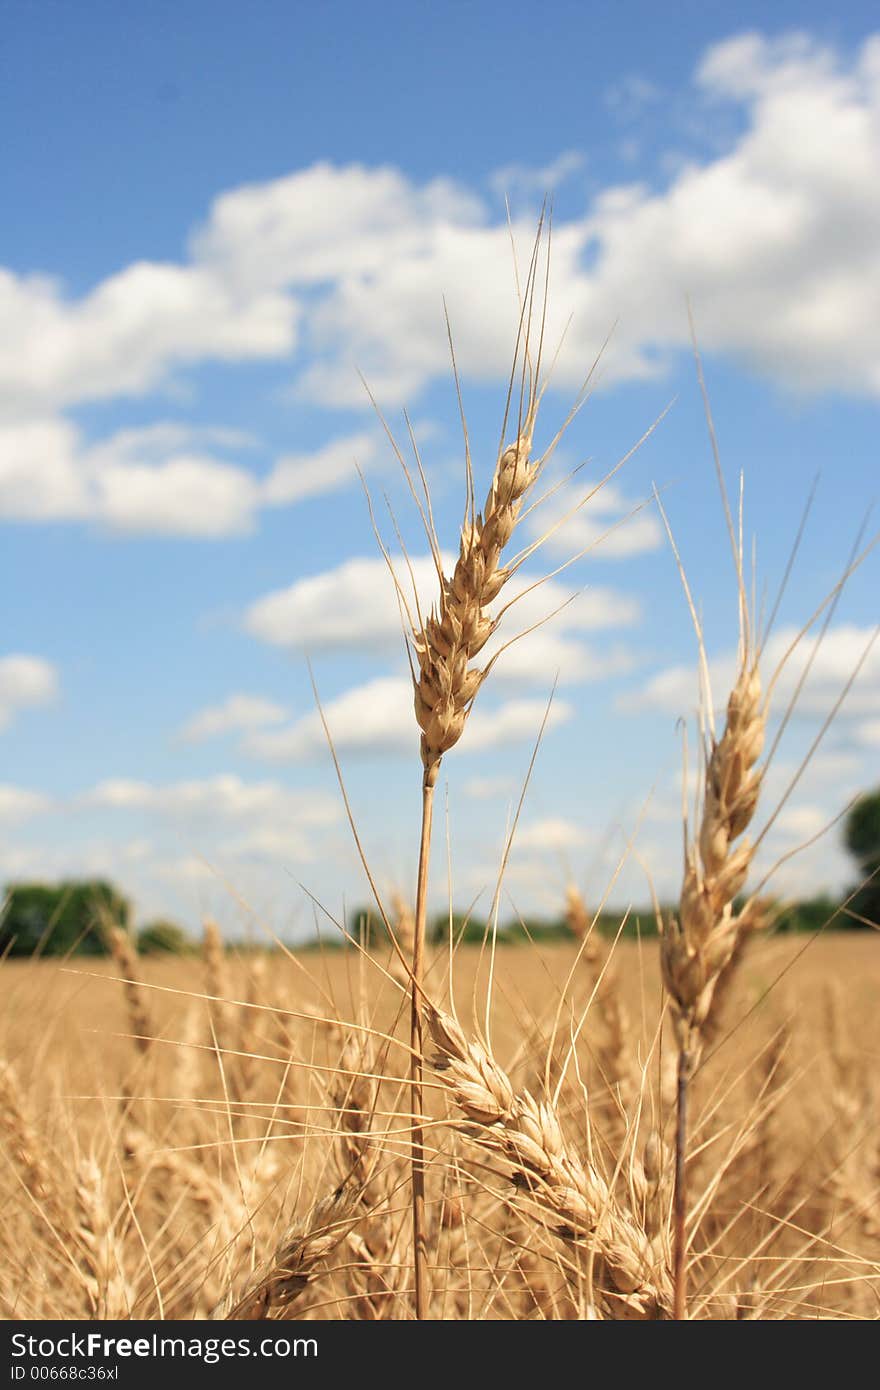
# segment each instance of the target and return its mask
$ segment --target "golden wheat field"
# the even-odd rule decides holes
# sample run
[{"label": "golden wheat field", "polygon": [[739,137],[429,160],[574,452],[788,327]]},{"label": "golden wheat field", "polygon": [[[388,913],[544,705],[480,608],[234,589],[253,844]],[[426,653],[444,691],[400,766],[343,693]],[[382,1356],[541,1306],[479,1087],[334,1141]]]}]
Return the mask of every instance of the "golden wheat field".
[{"label": "golden wheat field", "polygon": [[[388,952],[236,953],[210,925],[200,958],[4,963],[2,1234],[0,1285],[4,1317],[402,1319],[413,1317],[406,1001]],[[431,1026],[425,1121],[428,1317],[475,1319],[638,1318],[668,1316],[671,1303],[675,1051],[660,1025],[662,1003],[657,941],[609,943],[589,936],[579,944],[481,951],[473,945],[431,955],[424,976]],[[689,1316],[759,1319],[875,1317],[880,1286],[880,1228],[875,1211],[880,1162],[876,1124],[879,960],[872,935],[842,934],[751,942],[692,1083],[689,1165]]]}]

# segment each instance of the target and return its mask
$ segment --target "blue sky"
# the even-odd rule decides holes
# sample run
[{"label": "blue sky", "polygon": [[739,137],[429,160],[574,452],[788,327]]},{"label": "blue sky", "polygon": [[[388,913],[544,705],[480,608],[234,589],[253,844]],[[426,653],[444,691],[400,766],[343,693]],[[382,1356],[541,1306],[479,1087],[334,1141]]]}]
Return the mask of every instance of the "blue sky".
[{"label": "blue sky", "polygon": [[[680,871],[681,729],[698,702],[695,645],[673,562],[654,508],[640,505],[660,486],[699,603],[720,687],[736,640],[735,584],[688,341],[686,295],[692,299],[729,486],[744,472],[747,534],[755,537],[759,594],[773,597],[813,478],[818,496],[767,654],[768,667],[836,581],[877,491],[877,402],[880,395],[880,40],[866,6],[679,4],[670,20],[653,4],[468,5],[154,4],[148,8],[7,4],[0,70],[3,212],[0,234],[0,579],[6,599],[0,649],[0,878],[108,873],[133,895],[140,917],[167,912],[192,925],[210,909],[234,932],[253,922],[280,933],[310,931],[314,910],[301,884],[336,914],[365,893],[313,705],[310,658],[377,878],[406,891],[413,879],[419,778],[402,634],[354,465],[362,468],[392,541],[385,494],[416,561],[427,552],[405,484],[356,374],[363,370],[397,433],[409,409],[430,478],[441,542],[453,550],[462,501],[462,452],[442,314],[447,297],[481,488],[491,477],[515,327],[516,299],[504,201],[523,257],[545,192],[555,207],[548,334],[554,343],[572,318],[538,430],[538,447],[552,438],[608,330],[597,390],[562,442],[548,480],[585,465],[559,495],[574,503],[674,404],[647,443],[526,568],[535,579],[615,528],[602,544],[510,613],[509,637],[574,595],[562,613],[507,654],[480,695],[466,738],[443,763],[456,903],[491,890],[506,827],[556,673],[560,682],[511,861],[505,910],[556,912],[569,874],[594,901],[646,902],[646,872],[671,896]],[[851,695],[765,840],[768,868],[880,777],[880,656],[872,649]],[[877,561],[871,556],[846,587],[767,781],[765,811],[771,813],[877,623]],[[835,829],[779,872],[780,893],[842,886],[850,873]],[[633,836],[639,855],[615,869]]]}]

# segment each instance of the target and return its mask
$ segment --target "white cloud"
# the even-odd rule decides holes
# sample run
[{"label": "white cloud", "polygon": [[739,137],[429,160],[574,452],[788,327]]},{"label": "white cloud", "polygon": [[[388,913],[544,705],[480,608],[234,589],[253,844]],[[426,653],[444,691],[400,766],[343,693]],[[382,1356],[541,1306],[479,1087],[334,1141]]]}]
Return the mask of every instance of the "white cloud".
[{"label": "white cloud", "polygon": [[698,80],[709,91],[739,99],[749,99],[774,86],[780,88],[790,83],[797,89],[802,81],[805,68],[811,68],[820,82],[834,77],[834,63],[831,51],[819,49],[807,33],[794,31],[769,40],[756,30],[722,41],[707,52],[698,70]]},{"label": "white cloud", "polygon": [[157,878],[178,886],[193,888],[217,882],[217,870],[211,860],[195,855],[184,855],[158,862],[155,866],[154,871]]},{"label": "white cloud", "polygon": [[[798,715],[818,717],[828,714],[863,657],[863,665],[837,716],[842,719],[874,713],[880,701],[880,641],[876,641],[864,657],[875,630],[851,624],[830,626],[813,658],[809,673],[796,705]],[[619,707],[632,710],[651,708],[675,715],[687,714],[698,706],[700,688],[696,660],[693,667],[671,666],[650,677],[639,691],[629,692],[618,701]],[[773,693],[773,709],[780,714],[787,706],[814,650],[817,635],[807,635],[784,667]],[[710,673],[715,706],[722,709],[735,678],[736,654],[730,651],[710,660]],[[767,643],[762,662],[765,686],[798,634],[794,627],[778,628]]]},{"label": "white cloud", "polygon": [[[880,388],[876,338],[880,196],[877,190],[878,134],[877,39],[869,39],[851,67],[808,40],[772,41],[753,34],[710,48],[696,72],[703,98],[735,102],[742,108],[745,127],[723,154],[678,168],[659,192],[639,185],[605,188],[580,218],[556,219],[549,341],[555,342],[570,311],[575,312],[572,330],[557,369],[557,381],[574,388],[612,321],[621,324],[605,368],[610,378],[655,376],[668,354],[687,343],[683,293],[691,292],[704,347],[729,352],[796,389],[831,387],[876,393]],[[237,282],[322,285],[305,328],[313,359],[300,378],[303,390],[333,403],[360,401],[355,360],[389,400],[411,395],[434,376],[448,372],[438,305],[441,291],[448,297],[461,370],[483,380],[500,378],[509,366],[515,307],[505,225],[489,221],[483,207],[452,186],[417,188],[393,171],[318,167],[276,182],[231,193],[216,203],[198,247],[212,265],[229,267]],[[523,254],[534,228],[521,222],[513,227]],[[630,81],[625,99],[656,95]]]},{"label": "white cloud", "polygon": [[596,484],[572,482],[559,489],[530,519],[530,528],[535,538],[547,535],[545,543],[550,549],[571,556],[586,552],[602,559],[625,558],[658,548],[663,542],[663,530],[653,510],[625,497],[613,483],[604,483],[583,506],[579,505]]},{"label": "white cloud", "polygon": [[832,818],[821,806],[812,804],[798,804],[785,807],[780,813],[775,824],[779,832],[800,842],[804,841],[818,834],[829,825]]},{"label": "white cloud", "polygon": [[[417,757],[418,734],[413,711],[413,695],[411,683],[407,678],[381,677],[347,691],[324,705],[324,713],[337,752],[349,754],[385,755],[410,752]],[[319,757],[329,747],[319,715],[316,711],[302,717],[286,728],[275,731],[253,733],[246,739],[245,748],[256,756],[279,761],[303,761]]]},{"label": "white cloud", "polygon": [[52,809],[53,804],[50,798],[39,792],[6,784],[0,784],[0,819],[4,824],[21,822]]},{"label": "white cloud", "polygon": [[872,747],[880,748],[880,720],[868,720],[858,725],[856,732],[857,739],[862,743]]},{"label": "white cloud", "polygon": [[0,422],[0,514],[14,520],[45,520],[74,518],[82,514],[86,498],[84,480],[76,459],[77,432],[71,424],[58,419]]},{"label": "white cloud", "polygon": [[0,516],[23,521],[96,520],[116,530],[211,536],[250,529],[259,499],[259,483],[248,470],[219,460],[198,449],[205,435],[217,442],[224,440],[223,432],[205,432],[161,425],[146,431],[124,431],[90,449],[73,426],[61,420],[44,419],[0,424]]},{"label": "white cloud", "polygon": [[296,340],[297,305],[286,295],[269,289],[239,293],[234,285],[202,267],[140,262],[106,279],[78,301],[69,300],[57,282],[40,276],[20,277],[0,267],[0,315],[5,329],[0,349],[0,407],[4,412],[36,414],[70,404],[128,394],[142,394],[162,383],[171,367],[207,360],[236,361],[282,356],[291,350]]},{"label": "white cloud", "polygon": [[557,851],[581,847],[590,839],[583,829],[570,820],[560,817],[549,817],[520,826],[517,830],[514,842],[516,849],[530,851]]},{"label": "white cloud", "polygon": [[[300,650],[328,650],[380,644],[387,647],[402,640],[402,627],[392,579],[383,559],[355,559],[346,561],[335,569],[301,579],[284,589],[272,592],[251,604],[245,615],[245,625],[252,634],[267,642]],[[412,568],[424,592],[436,575],[429,559],[416,557]]]},{"label": "white cloud", "polygon": [[[396,754],[418,756],[418,731],[414,716],[412,684],[407,677],[383,676],[351,689],[322,706],[335,749],[340,755],[387,756]],[[537,735],[547,704],[538,700],[511,701],[486,710],[478,698],[458,747],[465,753],[481,751]],[[245,741],[246,750],[258,757],[280,761],[307,761],[321,756],[328,748],[327,738],[318,712],[304,716],[285,729],[252,733]],[[547,727],[567,721],[574,714],[571,705],[556,699],[552,707]]]},{"label": "white cloud", "polygon": [[[509,742],[536,739],[547,711],[547,700],[522,699],[507,702],[493,709],[487,709],[478,703],[471,714],[461,745],[465,753],[506,746]],[[575,711],[570,703],[556,697],[550,708],[546,726],[547,730],[568,722],[573,718]]]},{"label": "white cloud", "polygon": [[[463,374],[494,382],[505,376],[515,335],[517,308],[505,219],[463,186],[442,178],[419,186],[395,168],[319,163],[272,181],[231,189],[214,200],[182,263],[133,262],[77,298],[52,279],[0,270],[0,408],[8,418],[48,416],[75,403],[155,390],[177,370],[198,362],[285,359],[295,364],[301,391],[326,402],[364,404],[356,362],[388,401],[413,396],[433,378],[449,372],[440,300],[447,295]],[[549,342],[556,343],[571,312],[575,319],[556,372],[559,384],[575,388],[612,322],[621,324],[606,367],[610,379],[654,376],[688,337],[681,298],[690,291],[704,347],[730,353],[795,389],[830,388],[878,394],[880,369],[875,329],[880,303],[880,126],[879,37],[868,38],[852,62],[803,35],[776,39],[748,33],[709,48],[697,68],[695,92],[703,102],[730,102],[743,116],[725,152],[676,169],[660,190],[638,185],[606,187],[579,216],[555,219]],[[573,172],[575,157],[569,151],[539,170],[508,169],[500,176],[545,184]],[[656,95],[632,77],[618,90],[624,108]],[[531,214],[513,225],[523,259],[534,235]]]},{"label": "white cloud", "polygon": [[[627,627],[637,622],[640,611],[637,601],[608,588],[596,587],[579,593],[555,579],[532,589],[534,578],[519,573],[505,589],[495,609],[517,600],[480,658],[485,664],[504,643],[560,610],[554,617],[508,649],[493,670],[494,680],[551,684],[558,670],[563,681],[578,682],[602,678],[629,669],[633,658],[619,645],[609,652],[593,650],[570,634]],[[268,643],[309,651],[354,649],[402,651],[403,633],[394,584],[383,558],[351,559],[334,569],[299,580],[254,602],[245,613],[245,628]],[[439,582],[430,556],[413,557],[411,566],[423,615],[429,608]],[[409,571],[403,563],[398,566],[399,578],[414,617]],[[444,567],[450,573],[454,559],[445,554]]]},{"label": "white cloud", "polygon": [[487,800],[509,796],[515,787],[514,779],[504,776],[497,777],[473,777],[466,780],[462,788],[464,796],[476,800]]},{"label": "white cloud", "polygon": [[518,163],[509,164],[500,168],[490,176],[490,186],[496,195],[503,198],[534,197],[542,198],[551,193],[561,184],[583,170],[587,157],[580,151],[571,150],[561,154],[545,165],[533,167]]},{"label": "white cloud", "polygon": [[234,775],[221,774],[201,780],[191,780],[161,785],[130,779],[107,779],[84,794],[81,800],[84,805],[121,811],[146,811],[184,820],[256,822],[262,820],[272,823],[288,820],[304,825],[321,826],[336,823],[340,814],[336,799],[320,792],[287,788],[274,781],[248,782]]},{"label": "white cloud", "polygon": [[305,863],[313,862],[316,856],[312,841],[292,827],[270,824],[256,826],[245,831],[239,836],[223,842],[220,853],[238,858],[267,860],[282,863],[292,862]]},{"label": "white cloud", "polygon": [[0,730],[6,728],[20,710],[48,704],[58,695],[58,676],[55,667],[45,659],[25,654],[11,654],[0,658]]},{"label": "white cloud", "polygon": [[478,225],[485,216],[481,203],[465,190],[442,178],[416,189],[397,169],[320,163],[268,183],[244,186],[221,195],[213,204],[207,224],[194,236],[194,256],[221,278],[241,287],[276,286],[294,283],[317,286],[345,275],[352,277],[379,273],[388,260],[414,254],[437,227],[447,223]]},{"label": "white cloud", "polygon": [[[116,845],[106,851],[103,870],[114,875],[124,861],[127,875],[153,901],[157,896],[157,884],[196,885],[213,880],[219,894],[227,893],[227,884],[246,896],[261,890],[261,880],[253,877],[258,865],[269,861],[278,866],[313,863],[321,858],[323,846],[343,817],[339,797],[317,788],[289,787],[272,780],[246,781],[234,775],[223,775],[163,784],[123,778],[108,779],[80,795],[73,804],[78,822],[88,824],[87,815],[111,813],[115,826],[121,825],[120,816],[147,820],[151,837],[141,835],[122,850]],[[80,849],[71,856],[75,864],[84,852]]]},{"label": "white cloud", "polygon": [[376,436],[362,432],[346,438],[334,441],[310,454],[285,456],[279,459],[262,486],[261,493],[265,505],[288,505],[312,497],[331,493],[356,481],[358,467],[364,472],[375,459],[378,451]]},{"label": "white cloud", "polygon": [[233,732],[252,729],[282,722],[287,716],[287,711],[276,703],[259,696],[237,692],[218,705],[205,708],[192,717],[181,730],[181,737],[186,741],[196,742]]},{"label": "white cloud", "polygon": [[237,467],[198,457],[178,457],[158,467],[132,465],[106,470],[100,479],[101,517],[113,530],[211,537],[225,536],[251,530],[257,495],[256,483],[248,473]]},{"label": "white cloud", "polygon": [[[550,685],[557,676],[561,684],[585,683],[605,679],[630,671],[636,663],[635,654],[626,648],[617,644],[606,652],[555,632],[552,620],[548,625],[519,639],[504,652],[491,674],[495,683],[538,684]],[[506,638],[502,633],[485,650],[487,659],[502,645]],[[514,624],[511,635],[523,624]]]},{"label": "white cloud", "polygon": [[368,470],[377,460],[376,436],[363,432],[333,440],[313,453],[279,459],[264,479],[249,469],[216,457],[216,449],[249,450],[254,441],[237,431],[162,423],[144,429],[124,430],[94,445],[87,444],[77,429],[63,419],[0,421],[0,516],[23,521],[93,520],[115,531],[213,538],[250,532],[261,508],[293,505],[309,497],[336,491],[357,479],[355,461]]},{"label": "white cloud", "polygon": [[631,122],[640,117],[648,107],[652,106],[663,99],[663,92],[657,85],[637,74],[630,74],[609,86],[604,94],[606,105],[622,121]]}]

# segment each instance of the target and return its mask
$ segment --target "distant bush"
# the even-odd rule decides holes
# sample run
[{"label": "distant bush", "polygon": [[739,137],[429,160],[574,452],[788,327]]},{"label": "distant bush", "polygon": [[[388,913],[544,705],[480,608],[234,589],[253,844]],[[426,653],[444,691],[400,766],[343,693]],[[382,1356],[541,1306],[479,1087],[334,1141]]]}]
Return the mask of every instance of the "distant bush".
[{"label": "distant bush", "polygon": [[45,955],[63,955],[74,951],[94,955],[103,954],[106,949],[102,928],[108,920],[126,927],[130,916],[130,903],[110,882],[103,880],[76,881],[72,880],[57,884],[23,883],[9,885],[0,923],[0,950],[14,956],[31,955],[38,950]]},{"label": "distant bush", "polygon": [[192,942],[180,926],[168,920],[157,920],[142,927],[137,934],[137,949],[140,954],[152,954],[161,953],[184,954],[192,949]]},{"label": "distant bush", "polygon": [[346,929],[349,937],[368,948],[377,946],[388,939],[384,924],[375,906],[359,906],[349,912],[346,918]]},{"label": "distant bush", "polygon": [[859,875],[859,881],[853,899],[848,905],[849,913],[845,925],[880,927],[880,788],[860,797],[850,809],[845,823],[844,840],[846,847],[855,860]]},{"label": "distant bush", "polygon": [[791,904],[781,909],[774,925],[775,931],[800,932],[814,932],[827,927],[835,929],[844,928],[851,925],[845,913],[839,911],[839,901],[826,895],[820,895],[813,898]]},{"label": "distant bush", "polygon": [[513,920],[506,924],[503,934],[503,939],[510,944],[518,944],[530,940],[536,942],[545,942],[557,940],[572,940],[572,934],[563,918],[552,920],[525,918]]},{"label": "distant bush", "polygon": [[[440,945],[448,943],[450,932],[450,920],[453,942],[482,942],[487,934],[487,922],[483,919],[460,913],[452,913],[451,920],[448,911],[435,915],[427,924],[426,935],[429,943]],[[503,936],[503,929],[498,936]]]}]

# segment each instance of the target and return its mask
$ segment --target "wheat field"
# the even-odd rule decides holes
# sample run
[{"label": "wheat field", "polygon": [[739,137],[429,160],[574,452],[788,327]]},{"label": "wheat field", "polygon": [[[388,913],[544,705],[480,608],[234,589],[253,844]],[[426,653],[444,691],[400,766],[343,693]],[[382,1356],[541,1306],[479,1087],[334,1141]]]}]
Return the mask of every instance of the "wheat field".
[{"label": "wheat field", "polygon": [[[413,1316],[406,1002],[386,952],[235,953],[211,929],[201,958],[129,961],[137,987],[123,985],[115,962],[5,962],[1,1291],[4,1317],[406,1319]],[[425,993],[444,1019],[454,1002],[467,1051],[455,1060],[435,1036],[426,1081],[428,1317],[499,1319],[667,1316],[669,1312],[674,1051],[658,1024],[663,1005],[655,941],[499,949],[494,967],[489,1046],[483,1051],[489,961],[474,945],[453,953],[439,951],[428,960]],[[690,1156],[690,1317],[731,1319],[875,1317],[880,1277],[876,1055],[879,964],[870,934],[753,942],[693,1088]],[[503,1088],[534,1101],[513,1123]]]}]

